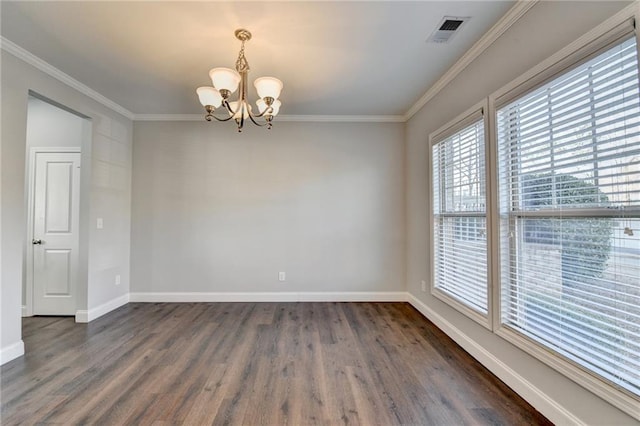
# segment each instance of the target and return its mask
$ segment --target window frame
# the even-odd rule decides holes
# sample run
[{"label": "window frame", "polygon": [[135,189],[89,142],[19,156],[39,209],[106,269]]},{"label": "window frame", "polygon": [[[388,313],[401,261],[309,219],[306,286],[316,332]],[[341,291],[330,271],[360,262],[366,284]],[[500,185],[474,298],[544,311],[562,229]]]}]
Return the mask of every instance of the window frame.
[{"label": "window frame", "polygon": [[[494,288],[491,311],[494,333],[531,355],[635,418],[640,420],[640,396],[615,386],[604,378],[502,322],[501,316],[502,308],[501,261],[500,236],[499,171],[493,166],[486,186],[492,189],[489,212],[491,223],[493,247],[490,253],[489,266],[495,276],[492,282]],[[635,33],[637,50],[640,50],[640,32],[635,31],[634,16],[619,14],[560,51],[528,72],[492,94],[488,98],[489,135],[490,139],[488,146],[492,163],[497,166],[499,159],[499,153],[497,129],[497,113],[499,109],[535,90],[541,86],[579,66]],[[586,209],[574,213],[588,215],[596,213],[594,209]],[[640,214],[640,209],[634,208],[624,212],[635,216]],[[508,220],[513,220],[511,213]]]},{"label": "window frame", "polygon": [[[430,180],[428,187],[428,198],[429,202],[428,217],[428,231],[430,270],[430,294],[491,331],[493,329],[492,312],[493,286],[491,285],[493,272],[490,264],[492,245],[492,236],[490,220],[490,193],[491,189],[489,185],[490,165],[489,150],[487,149],[490,144],[488,128],[489,120],[487,99],[485,99],[464,112],[429,135],[427,155],[428,173]],[[435,264],[436,260],[435,233],[433,201],[434,192],[433,187],[433,147],[440,142],[480,120],[483,120],[484,132],[484,163],[485,210],[484,214],[449,214],[448,216],[457,218],[468,217],[484,217],[486,226],[485,232],[486,238],[487,264],[487,313],[483,314],[452,295],[442,290],[436,286],[436,271]]]}]

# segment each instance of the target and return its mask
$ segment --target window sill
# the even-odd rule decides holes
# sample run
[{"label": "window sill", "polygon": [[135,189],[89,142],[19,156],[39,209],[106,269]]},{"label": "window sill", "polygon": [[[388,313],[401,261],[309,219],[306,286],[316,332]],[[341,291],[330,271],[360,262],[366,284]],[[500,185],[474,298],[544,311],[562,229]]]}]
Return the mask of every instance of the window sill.
[{"label": "window sill", "polygon": [[517,347],[600,397],[636,419],[640,420],[640,397],[636,397],[623,390],[617,388],[612,384],[588,372],[563,356],[537,343],[533,340],[505,325],[501,324],[496,330],[495,333]]},{"label": "window sill", "polygon": [[482,313],[470,307],[449,293],[433,286],[431,288],[431,293],[434,297],[450,306],[456,310],[489,330],[492,329],[489,317],[487,313]]}]

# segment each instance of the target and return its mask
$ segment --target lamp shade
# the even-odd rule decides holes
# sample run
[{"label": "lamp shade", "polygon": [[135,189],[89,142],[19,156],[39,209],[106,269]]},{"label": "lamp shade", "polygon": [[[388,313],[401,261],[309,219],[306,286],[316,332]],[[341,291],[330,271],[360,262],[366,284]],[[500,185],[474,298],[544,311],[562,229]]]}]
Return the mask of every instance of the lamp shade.
[{"label": "lamp shade", "polygon": [[[229,114],[233,116],[233,118],[237,120],[241,117],[239,109],[239,103],[236,101],[232,102],[229,103],[231,109],[236,112],[233,114]],[[249,116],[249,112],[253,110],[252,109],[251,105],[250,105],[245,102],[244,103],[245,107],[243,115],[246,120]]]},{"label": "lamp shade", "polygon": [[[272,104],[273,110],[271,113],[264,114],[267,116],[275,116],[278,114],[281,104],[281,100],[277,100]],[[256,102],[257,105],[260,113],[262,114],[267,108],[266,102],[262,99],[258,99]]]},{"label": "lamp shade", "polygon": [[200,101],[203,106],[212,106],[216,108],[221,105],[222,97],[219,92],[215,88],[208,86],[204,86],[202,87],[198,87],[196,91],[198,95]]},{"label": "lamp shade", "polygon": [[272,77],[262,77],[255,80],[254,84],[257,91],[259,97],[262,98],[271,97],[275,99],[279,98],[281,91],[283,87],[283,83],[279,79]]},{"label": "lamp shade", "polygon": [[223,90],[228,90],[232,93],[236,91],[240,82],[241,78],[237,71],[227,68],[214,68],[208,73],[212,81],[213,85],[218,91]]}]

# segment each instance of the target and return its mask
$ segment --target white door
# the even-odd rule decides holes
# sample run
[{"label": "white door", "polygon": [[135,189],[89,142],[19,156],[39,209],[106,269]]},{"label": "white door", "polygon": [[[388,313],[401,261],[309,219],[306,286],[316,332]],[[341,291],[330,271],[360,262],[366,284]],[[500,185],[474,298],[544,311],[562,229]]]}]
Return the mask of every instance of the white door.
[{"label": "white door", "polygon": [[76,311],[76,296],[77,284],[79,231],[80,153],[58,153],[36,152],[34,185],[33,238],[31,246],[33,251],[33,315],[74,315]]}]

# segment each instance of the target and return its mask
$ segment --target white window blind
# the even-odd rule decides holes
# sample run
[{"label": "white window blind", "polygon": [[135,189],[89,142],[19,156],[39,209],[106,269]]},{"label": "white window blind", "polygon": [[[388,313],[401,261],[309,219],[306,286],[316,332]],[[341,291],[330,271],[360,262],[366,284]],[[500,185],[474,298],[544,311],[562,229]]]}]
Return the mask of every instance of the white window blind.
[{"label": "white window blind", "polygon": [[499,157],[501,274],[501,323],[515,330],[632,395],[640,397],[640,116],[636,41],[633,36],[503,107],[499,107],[497,115]]},{"label": "white window blind", "polygon": [[443,293],[475,311],[483,314],[487,314],[487,260],[485,168],[484,125],[482,117],[476,122],[437,142],[432,147],[433,175],[433,209],[434,289]]}]

